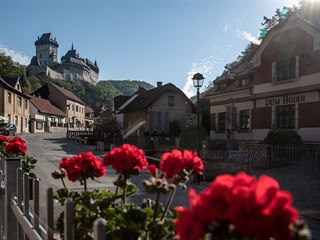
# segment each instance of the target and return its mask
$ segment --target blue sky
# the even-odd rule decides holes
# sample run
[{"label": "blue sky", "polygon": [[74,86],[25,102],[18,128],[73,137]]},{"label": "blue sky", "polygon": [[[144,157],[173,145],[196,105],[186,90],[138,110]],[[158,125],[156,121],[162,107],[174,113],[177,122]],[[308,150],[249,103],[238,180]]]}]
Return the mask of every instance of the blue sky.
[{"label": "blue sky", "polygon": [[285,1],[255,0],[161,0],[73,0],[0,0],[0,46],[2,50],[13,57],[13,59],[27,65],[35,52],[34,42],[42,33],[51,32],[57,39],[60,45],[58,55],[59,59],[70,49],[72,42],[81,57],[97,61],[100,71],[100,80],[143,80],[155,86],[157,81],[165,83],[171,82],[181,89],[189,96],[195,95],[195,90],[190,79],[194,73],[199,72],[206,78],[204,86],[221,74],[226,64],[236,59],[250,41],[256,41],[264,16],[271,17],[278,7],[297,5],[297,0]]}]

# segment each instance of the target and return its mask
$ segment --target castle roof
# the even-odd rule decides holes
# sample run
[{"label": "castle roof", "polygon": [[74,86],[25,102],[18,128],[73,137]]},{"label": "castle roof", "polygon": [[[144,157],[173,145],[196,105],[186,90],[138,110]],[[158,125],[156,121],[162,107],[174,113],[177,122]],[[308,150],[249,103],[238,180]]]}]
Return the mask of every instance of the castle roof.
[{"label": "castle roof", "polygon": [[72,48],[62,57],[61,58],[62,63],[71,63],[76,64],[82,67],[86,67],[90,68],[96,72],[99,73],[99,69],[95,61],[95,63],[94,63],[88,59],[87,58],[85,59],[80,58],[79,54],[74,48],[73,50],[73,45]]},{"label": "castle roof", "polygon": [[59,47],[59,46],[58,42],[57,42],[55,37],[50,33],[45,33],[39,38],[38,36],[38,40],[34,42],[36,46],[46,44],[51,44],[55,46],[55,47]]},{"label": "castle roof", "polygon": [[35,56],[33,56],[29,65],[36,66],[40,66],[40,64],[38,58]]}]

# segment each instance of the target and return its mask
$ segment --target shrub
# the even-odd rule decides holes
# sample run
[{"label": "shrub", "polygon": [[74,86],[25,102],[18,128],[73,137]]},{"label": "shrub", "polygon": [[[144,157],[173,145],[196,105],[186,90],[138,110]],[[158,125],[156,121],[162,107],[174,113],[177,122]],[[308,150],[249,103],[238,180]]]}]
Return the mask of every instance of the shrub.
[{"label": "shrub", "polygon": [[268,134],[264,140],[264,143],[269,144],[302,144],[302,140],[300,135],[293,130],[286,130],[283,129],[279,130],[272,130],[268,132]]}]

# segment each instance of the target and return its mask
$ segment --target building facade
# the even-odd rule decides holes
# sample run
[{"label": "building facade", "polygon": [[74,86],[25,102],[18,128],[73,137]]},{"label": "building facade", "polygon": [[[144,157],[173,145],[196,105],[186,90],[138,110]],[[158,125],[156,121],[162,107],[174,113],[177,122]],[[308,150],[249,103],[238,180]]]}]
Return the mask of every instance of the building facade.
[{"label": "building facade", "polygon": [[272,28],[263,40],[250,60],[240,64],[230,71],[225,73],[215,81],[214,86],[206,95],[210,100],[211,126],[210,135],[212,139],[225,139],[229,138],[237,140],[259,141],[263,140],[271,129],[292,129],[299,134],[304,142],[320,142],[320,136],[320,26],[293,13],[284,21]]},{"label": "building facade", "polygon": [[80,57],[79,53],[73,48],[73,43],[71,48],[61,59],[61,63],[58,62],[58,51],[59,45],[55,37],[53,37],[51,33],[45,33],[35,41],[36,51],[36,55],[32,58],[30,63],[27,68],[27,74],[36,76],[43,75],[48,76],[55,79],[78,80],[85,81],[95,85],[99,80],[99,69],[96,62],[97,61],[93,62],[86,58],[85,59]]},{"label": "building facade", "polygon": [[29,133],[29,111],[30,103],[29,101],[30,97],[23,93],[21,86],[20,77],[0,77],[0,115],[4,117],[8,123],[16,124],[16,133]]},{"label": "building facade", "polygon": [[59,127],[63,128],[65,125],[65,113],[56,107],[48,100],[33,96],[30,100],[30,132],[35,133],[42,133],[46,131],[49,132],[51,127],[55,127],[55,128]]},{"label": "building facade", "polygon": [[144,88],[140,88],[136,93],[131,96],[120,96],[116,97],[114,102],[115,108],[114,110],[118,124],[123,131],[123,136],[136,135],[141,136],[146,134],[155,135],[169,134],[170,128],[170,122],[175,121],[179,122],[182,130],[188,123],[193,121],[195,109],[193,104],[183,92],[171,83],[163,85],[158,81],[157,87],[150,90],[145,90]]},{"label": "building facade", "polygon": [[73,93],[50,82],[33,92],[34,97],[40,97],[49,100],[52,104],[58,108],[65,114],[67,127],[72,128],[77,128],[85,126],[85,103],[76,96]]}]

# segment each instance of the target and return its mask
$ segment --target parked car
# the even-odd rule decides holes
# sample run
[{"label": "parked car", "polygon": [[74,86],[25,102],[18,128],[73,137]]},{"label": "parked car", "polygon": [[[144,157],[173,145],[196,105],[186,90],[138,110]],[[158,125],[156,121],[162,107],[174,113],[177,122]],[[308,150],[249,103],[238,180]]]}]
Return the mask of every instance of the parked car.
[{"label": "parked car", "polygon": [[15,135],[16,133],[16,125],[8,123],[0,123],[0,134],[7,135]]}]

